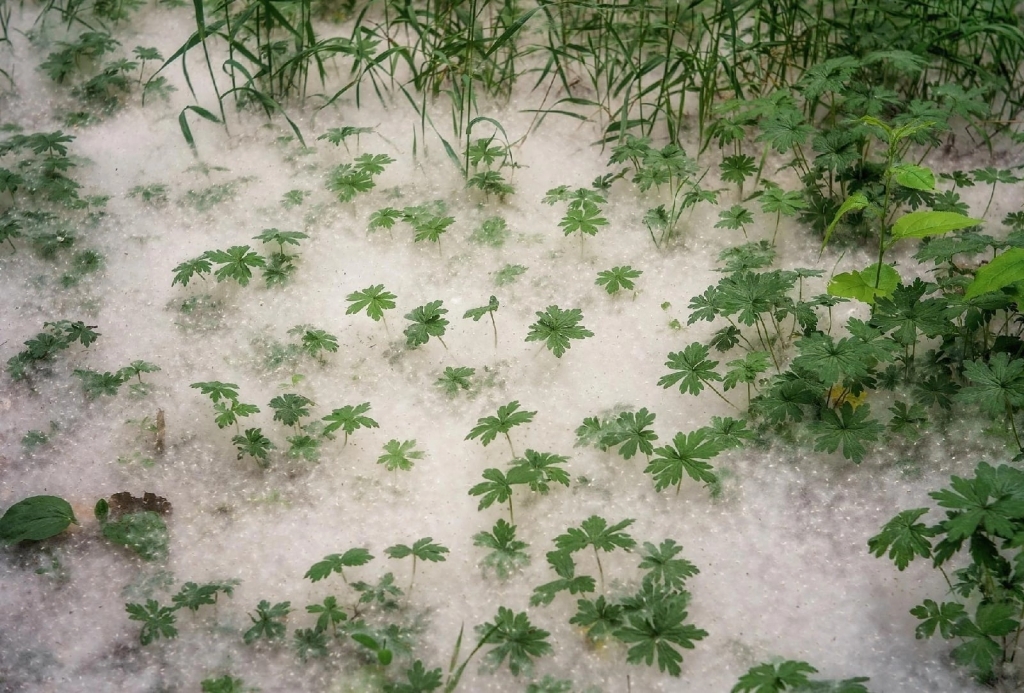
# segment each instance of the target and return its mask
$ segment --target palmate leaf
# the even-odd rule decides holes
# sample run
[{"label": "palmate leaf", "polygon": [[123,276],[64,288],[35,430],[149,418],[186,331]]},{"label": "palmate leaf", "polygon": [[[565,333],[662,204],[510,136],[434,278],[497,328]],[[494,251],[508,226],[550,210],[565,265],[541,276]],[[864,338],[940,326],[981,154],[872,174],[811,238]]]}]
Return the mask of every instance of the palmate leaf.
[{"label": "palmate leaf", "polygon": [[519,401],[513,401],[498,408],[496,416],[480,417],[465,439],[466,441],[480,437],[482,445],[486,446],[495,439],[499,433],[506,434],[515,426],[531,422],[537,411],[519,411]]},{"label": "palmate leaf", "polygon": [[639,270],[635,270],[629,266],[618,266],[608,270],[599,272],[595,284],[599,286],[603,286],[608,294],[614,294],[623,289],[632,290],[636,287],[633,281],[644,273]]},{"label": "palmate leaf", "polygon": [[723,181],[734,183],[741,186],[747,178],[755,174],[757,170],[756,161],[753,157],[746,155],[740,154],[724,157],[720,167],[720,174]]},{"label": "palmate leaf", "polygon": [[513,466],[523,467],[535,473],[535,479],[529,483],[531,490],[545,495],[549,490],[549,483],[557,483],[569,487],[570,481],[568,473],[559,466],[568,461],[567,457],[553,453],[539,452],[528,449],[522,458],[517,458],[512,461]]},{"label": "palmate leaf", "polygon": [[307,234],[301,232],[287,231],[281,231],[276,228],[265,229],[258,235],[254,237],[254,240],[261,240],[264,244],[277,243],[282,249],[285,244],[299,246],[302,239],[308,238]]},{"label": "palmate leaf", "polygon": [[767,352],[759,351],[747,352],[743,359],[730,361],[726,365],[728,369],[723,381],[723,389],[727,391],[741,383],[750,384],[756,383],[760,375],[768,370],[770,366],[770,356]]},{"label": "palmate leaf", "polygon": [[515,676],[532,671],[533,659],[551,654],[553,650],[547,641],[550,633],[531,624],[525,612],[517,614],[504,607],[500,607],[493,623],[487,622],[477,627],[477,631],[488,645],[495,645],[486,655],[486,661],[489,666],[496,669],[507,659],[510,672]]},{"label": "palmate leaf", "polygon": [[543,341],[547,347],[558,359],[571,347],[570,340],[593,337],[594,333],[579,324],[583,317],[582,311],[578,309],[563,310],[556,305],[551,305],[544,311],[536,312],[538,320],[531,325],[525,341]]},{"label": "palmate leaf", "polygon": [[232,438],[232,443],[235,444],[238,451],[238,459],[241,459],[244,455],[249,455],[262,464],[268,459],[269,451],[275,447],[273,443],[262,432],[260,428],[246,429],[243,435],[237,435]]},{"label": "palmate leaf", "polygon": [[815,668],[805,662],[788,660],[776,664],[766,663],[753,667],[740,677],[739,682],[732,688],[731,693],[778,693],[789,690],[798,690],[811,684],[807,675],[818,672]]},{"label": "palmate leaf", "polygon": [[530,484],[536,482],[540,474],[527,466],[515,466],[508,471],[507,475],[500,470],[495,468],[485,469],[481,476],[486,480],[473,486],[469,491],[469,495],[482,497],[478,505],[478,510],[482,510],[496,503],[505,503],[511,498],[513,491],[512,486],[518,484]]},{"label": "palmate leaf", "polygon": [[437,300],[416,308],[404,317],[412,322],[404,331],[408,347],[416,347],[427,343],[432,336],[443,342],[442,338],[450,322],[442,316],[449,311],[442,307],[443,301]]},{"label": "palmate leaf", "polygon": [[976,404],[987,414],[993,417],[1005,415],[1007,406],[1014,407],[1024,406],[1024,360],[1016,359],[1011,360],[1008,354],[1000,352],[992,356],[987,364],[981,359],[964,363],[964,375],[971,383],[961,389],[957,397],[960,401],[970,404]]},{"label": "palmate leaf", "polygon": [[577,576],[575,562],[569,552],[564,550],[548,552],[546,557],[548,562],[558,575],[559,579],[535,587],[529,602],[531,606],[547,605],[551,603],[560,592],[567,591],[571,594],[593,593],[596,589],[596,581],[590,576],[583,575]]},{"label": "palmate leaf", "polygon": [[426,453],[415,449],[416,440],[401,441],[393,439],[384,445],[384,454],[378,457],[377,464],[383,464],[388,471],[403,470],[408,471],[414,466],[414,460],[422,459]]},{"label": "palmate leaf", "polygon": [[645,582],[649,581],[658,584],[671,591],[681,591],[685,586],[685,580],[699,573],[697,567],[688,560],[676,557],[683,549],[674,540],[666,539],[658,547],[649,542],[644,542],[642,552],[643,558],[639,565],[640,570],[647,571],[643,578]]},{"label": "palmate leaf", "polygon": [[875,354],[862,341],[855,338],[842,338],[837,342],[830,336],[819,332],[800,339],[796,345],[801,354],[794,359],[792,364],[794,369],[802,369],[814,374],[827,386],[847,378],[861,381],[869,376],[869,370],[875,361]]},{"label": "palmate leaf", "polygon": [[322,604],[311,604],[306,607],[307,613],[318,614],[316,626],[317,630],[325,632],[329,626],[336,632],[337,624],[347,620],[347,614],[342,610],[338,606],[337,598],[333,596],[326,596]]},{"label": "palmate leaf", "polygon": [[178,634],[176,625],[175,607],[161,607],[156,600],[148,599],[145,605],[134,603],[125,604],[129,619],[142,622],[142,628],[140,634],[140,643],[145,646],[162,637],[167,639],[176,638]]},{"label": "palmate leaf", "polygon": [[363,565],[371,561],[373,557],[368,550],[361,548],[348,549],[344,554],[333,554],[325,556],[323,560],[316,563],[303,575],[313,583],[326,578],[335,572],[344,577],[343,568],[348,567],[355,567]]},{"label": "palmate leaf", "polygon": [[948,518],[940,524],[947,535],[948,540],[957,541],[969,538],[980,529],[989,534],[1008,539],[1014,537],[1024,526],[1024,473],[1002,464],[997,469],[983,462],[976,467],[974,479],[966,479],[955,476],[951,477],[951,488],[929,493],[941,506],[948,509]]},{"label": "palmate leaf", "polygon": [[744,325],[753,326],[758,323],[762,314],[775,312],[791,303],[788,294],[793,288],[799,276],[795,271],[774,270],[769,272],[760,272],[742,271],[726,276],[720,281],[714,296],[714,306],[722,316],[730,316],[738,313],[737,319]]},{"label": "palmate leaf", "polygon": [[604,596],[599,596],[596,601],[581,599],[577,601],[577,613],[570,619],[569,623],[587,629],[587,637],[592,642],[600,641],[612,635],[613,631],[623,626],[624,622],[623,616],[624,610],[622,606],[617,604],[608,602]]},{"label": "palmate leaf", "polygon": [[331,170],[328,177],[327,188],[336,194],[339,201],[344,203],[352,201],[359,193],[371,190],[375,185],[372,174],[365,170],[354,167],[350,164],[342,164]]},{"label": "palmate leaf", "polygon": [[952,322],[948,316],[949,308],[945,299],[939,298],[922,299],[930,287],[918,278],[910,286],[900,284],[889,297],[881,297],[877,299],[871,323],[883,332],[893,330],[892,335],[901,345],[910,346],[916,343],[919,332],[930,338],[945,334],[952,329]]},{"label": "palmate leaf", "polygon": [[672,445],[661,447],[654,450],[655,457],[643,471],[653,476],[656,490],[661,491],[673,485],[680,489],[684,471],[694,480],[710,484],[717,481],[717,477],[712,471],[712,466],[706,462],[727,448],[704,427],[688,434],[680,432],[674,436]]},{"label": "palmate leaf", "polygon": [[687,616],[684,599],[676,595],[668,595],[656,604],[651,612],[630,614],[626,617],[627,625],[614,631],[614,636],[631,646],[627,652],[627,661],[632,664],[645,663],[652,666],[656,658],[659,670],[678,677],[681,673],[682,654],[675,648],[694,649],[695,643],[709,635],[706,631],[684,622]]},{"label": "palmate leaf", "polygon": [[910,613],[922,621],[915,630],[915,638],[920,639],[930,638],[938,630],[943,639],[951,639],[954,635],[956,625],[967,615],[963,605],[955,602],[945,602],[940,605],[930,599],[926,599],[922,604],[911,609]]},{"label": "palmate leaf", "polygon": [[201,393],[210,397],[213,403],[218,403],[221,399],[228,400],[238,400],[238,385],[231,383],[224,383],[219,381],[193,382],[189,387],[200,389]]},{"label": "palmate leaf", "polygon": [[218,282],[232,279],[242,286],[246,286],[252,277],[252,268],[267,266],[264,258],[251,250],[247,244],[243,246],[233,246],[225,250],[208,251],[205,256],[208,260],[221,266],[213,272]]},{"label": "palmate leaf", "polygon": [[326,437],[338,429],[342,429],[347,436],[359,428],[378,428],[379,424],[371,418],[364,415],[370,410],[371,406],[369,402],[365,402],[358,405],[347,405],[341,408],[335,409],[327,416],[323,417],[323,421],[328,422],[322,433]]},{"label": "palmate leaf", "polygon": [[1020,624],[1014,618],[1020,612],[1017,603],[980,603],[977,609],[975,621],[962,617],[954,627],[954,635],[964,639],[963,643],[957,647],[950,653],[953,659],[961,665],[973,667],[980,676],[987,677],[991,675],[997,663],[1004,659],[1004,648],[994,639],[1004,637],[1016,630]]},{"label": "palmate leaf", "polygon": [[928,512],[927,508],[904,510],[883,526],[882,531],[868,540],[869,551],[879,558],[888,551],[889,558],[893,560],[899,570],[903,571],[916,556],[927,558],[931,557],[932,547],[929,538],[935,536],[941,532],[940,528],[930,527],[916,521]]},{"label": "palmate leaf", "polygon": [[506,580],[518,569],[529,564],[530,559],[524,550],[529,547],[527,543],[515,539],[516,527],[510,524],[503,519],[499,519],[495,524],[491,532],[479,532],[473,536],[474,545],[492,550],[482,561],[483,567],[493,569],[496,576],[502,581]]},{"label": "palmate leaf", "polygon": [[172,281],[172,286],[179,283],[186,287],[194,276],[201,277],[212,272],[212,265],[209,258],[205,254],[198,257],[181,263],[172,269],[175,275]]},{"label": "palmate leaf", "polygon": [[301,419],[310,415],[308,407],[314,404],[311,400],[301,395],[293,394],[285,394],[276,397],[271,400],[269,405],[274,411],[274,415],[273,420],[280,421],[287,426],[295,426]]},{"label": "palmate leaf", "polygon": [[414,242],[428,240],[432,242],[439,243],[441,235],[446,232],[449,226],[455,222],[454,217],[448,216],[429,216],[431,217],[416,221],[414,227],[415,233]]},{"label": "palmate leaf", "polygon": [[655,422],[656,414],[649,412],[646,408],[642,408],[637,412],[624,412],[619,415],[611,429],[601,436],[600,443],[603,449],[619,446],[618,452],[625,459],[630,459],[636,454],[638,450],[648,456],[653,452],[652,442],[658,439],[657,433],[648,428]]},{"label": "palmate leaf", "polygon": [[439,544],[434,543],[431,537],[425,537],[416,541],[411,547],[403,544],[394,545],[385,549],[385,554],[390,558],[395,559],[399,559],[411,556],[423,561],[438,562],[442,562],[446,561],[445,554],[449,553],[449,549]]},{"label": "palmate leaf", "polygon": [[582,235],[597,235],[600,226],[608,225],[608,220],[601,216],[601,211],[595,203],[589,200],[571,202],[566,213],[558,225],[563,231],[566,236],[578,231]]},{"label": "palmate leaf", "polygon": [[261,600],[256,608],[256,616],[248,614],[254,625],[243,634],[243,639],[246,644],[251,644],[260,639],[272,640],[283,637],[286,631],[286,626],[283,622],[284,618],[291,612],[290,601],[280,602],[272,605],[266,600]]},{"label": "palmate leaf", "polygon": [[634,523],[635,519],[626,519],[613,525],[609,526],[607,520],[597,515],[593,515],[582,522],[579,528],[568,528],[565,533],[555,537],[555,544],[558,549],[572,553],[591,547],[596,551],[610,552],[618,548],[628,551],[632,549],[636,544],[635,540],[623,530]]},{"label": "palmate leaf", "polygon": [[227,400],[214,404],[215,418],[215,422],[219,428],[224,428],[228,426],[237,424],[239,418],[244,418],[260,412],[260,409],[255,405],[242,403],[237,400]]},{"label": "palmate leaf", "polygon": [[499,302],[495,295],[490,295],[488,304],[484,306],[476,308],[472,308],[466,311],[463,316],[464,319],[472,318],[476,322],[489,313],[492,313],[499,308]]},{"label": "palmate leaf", "polygon": [[844,402],[840,410],[824,409],[821,413],[821,419],[810,424],[809,429],[816,437],[814,450],[832,453],[841,447],[844,458],[859,464],[866,453],[865,442],[876,442],[885,429],[879,421],[870,418],[870,405],[863,404],[855,408],[848,402]]},{"label": "palmate leaf", "polygon": [[411,667],[405,671],[408,682],[384,683],[384,693],[429,693],[442,686],[442,671],[440,667],[428,671],[420,660],[416,660]]},{"label": "palmate leaf", "polygon": [[779,215],[791,216],[808,207],[800,191],[784,191],[780,188],[773,187],[764,191],[759,201],[762,211],[766,213],[775,213]]},{"label": "palmate leaf", "polygon": [[369,286],[361,291],[350,293],[345,299],[352,304],[346,309],[346,315],[355,314],[365,310],[367,315],[375,321],[380,321],[384,316],[384,310],[396,308],[396,295],[386,290],[383,284]]},{"label": "palmate leaf", "polygon": [[468,367],[450,367],[445,368],[442,376],[435,381],[435,384],[442,388],[449,396],[454,396],[461,390],[469,391],[471,384],[469,378],[475,374],[475,369]]},{"label": "palmate leaf", "polygon": [[678,383],[680,392],[697,395],[703,390],[706,383],[723,381],[723,377],[713,370],[718,365],[717,361],[708,360],[709,349],[698,342],[693,342],[681,352],[671,352],[665,365],[676,372],[662,376],[657,384],[666,389],[670,388]]}]

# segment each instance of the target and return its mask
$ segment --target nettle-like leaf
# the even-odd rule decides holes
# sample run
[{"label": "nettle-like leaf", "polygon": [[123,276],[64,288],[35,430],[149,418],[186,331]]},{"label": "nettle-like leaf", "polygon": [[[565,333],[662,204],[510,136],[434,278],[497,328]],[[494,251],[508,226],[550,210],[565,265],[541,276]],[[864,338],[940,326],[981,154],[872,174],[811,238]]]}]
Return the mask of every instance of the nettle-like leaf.
[{"label": "nettle-like leaf", "polygon": [[524,673],[529,674],[533,667],[533,659],[551,654],[553,650],[547,639],[551,636],[549,632],[533,626],[525,612],[517,614],[504,607],[500,607],[493,623],[487,622],[477,627],[477,632],[485,643],[494,646],[487,653],[485,660],[490,667],[497,669],[507,659],[510,672],[515,676]]},{"label": "nettle-like leaf", "polygon": [[635,270],[630,266],[618,266],[608,270],[602,271],[598,273],[595,284],[599,286],[603,286],[608,294],[614,294],[622,289],[633,290],[635,287],[633,280],[641,276],[643,272],[639,270]]},{"label": "nettle-like leaf", "polygon": [[570,339],[582,339],[593,337],[594,333],[579,324],[583,317],[582,311],[578,309],[562,310],[556,305],[551,305],[544,311],[540,311],[536,313],[538,320],[530,326],[530,330],[525,341],[543,341],[547,347],[558,359],[571,347]]},{"label": "nettle-like leaf", "polygon": [[713,458],[726,449],[720,440],[713,436],[707,428],[701,428],[691,433],[678,433],[674,436],[672,444],[654,450],[654,457],[644,471],[653,475],[656,490],[661,491],[671,486],[675,486],[679,492],[684,472],[693,479],[708,484],[716,482],[718,478],[712,471],[712,466],[705,461]]},{"label": "nettle-like leaf", "polygon": [[248,245],[243,246],[233,246],[225,250],[208,251],[205,256],[210,262],[220,265],[213,273],[218,282],[232,279],[242,286],[246,286],[252,277],[252,269],[266,267],[266,259],[252,251]]},{"label": "nettle-like leaf", "polygon": [[350,293],[346,298],[351,304],[346,311],[346,315],[359,313],[364,310],[369,317],[375,321],[380,321],[384,316],[384,311],[396,308],[396,295],[386,290],[382,284],[370,286],[361,291]]},{"label": "nettle-like leaf", "polygon": [[861,462],[867,451],[864,443],[877,441],[886,428],[878,421],[870,418],[870,406],[865,403],[855,408],[848,402],[844,402],[839,410],[825,409],[821,411],[821,419],[810,424],[809,429],[816,437],[814,450],[832,453],[841,447],[843,456],[857,463]]},{"label": "nettle-like leaf", "polygon": [[482,564],[485,568],[491,568],[499,579],[504,581],[521,568],[529,564],[530,560],[524,550],[529,547],[526,542],[516,540],[516,527],[510,524],[503,519],[499,519],[495,524],[491,532],[479,532],[473,536],[474,545],[491,550],[483,559]]},{"label": "nettle-like leaf", "polygon": [[868,540],[868,548],[876,557],[880,557],[888,551],[889,558],[893,560],[899,570],[903,571],[916,556],[927,558],[931,557],[932,545],[929,538],[935,536],[942,531],[936,527],[930,527],[916,521],[928,512],[927,507],[903,511],[883,526],[882,531]]},{"label": "nettle-like leaf", "polygon": [[435,337],[447,348],[442,338],[450,322],[442,316],[449,311],[442,307],[443,301],[437,300],[416,308],[404,317],[412,322],[404,331],[407,339],[407,345],[413,348],[427,343],[431,337]]},{"label": "nettle-like leaf", "polygon": [[656,414],[649,412],[645,407],[636,412],[623,412],[616,419],[612,427],[601,435],[600,442],[603,449],[619,446],[618,453],[625,459],[630,459],[636,454],[638,450],[648,456],[653,452],[652,442],[658,439],[657,433],[648,428],[655,422]]},{"label": "nettle-like leaf", "polygon": [[393,439],[384,444],[384,454],[378,457],[377,464],[383,464],[388,471],[402,470],[409,471],[414,465],[414,461],[424,458],[425,453],[415,449],[416,441],[412,440],[401,441]]},{"label": "nettle-like leaf", "polygon": [[719,362],[708,360],[709,348],[698,342],[693,342],[681,352],[670,352],[665,366],[677,372],[662,376],[657,384],[666,389],[670,388],[678,383],[680,392],[698,395],[704,388],[705,384],[722,381],[723,377],[714,370]]}]

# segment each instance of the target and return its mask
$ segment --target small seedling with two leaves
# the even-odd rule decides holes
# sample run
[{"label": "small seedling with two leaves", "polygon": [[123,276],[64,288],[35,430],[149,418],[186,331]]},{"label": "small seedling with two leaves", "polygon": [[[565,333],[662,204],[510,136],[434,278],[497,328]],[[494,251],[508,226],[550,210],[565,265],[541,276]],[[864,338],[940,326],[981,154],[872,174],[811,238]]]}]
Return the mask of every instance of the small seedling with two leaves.
[{"label": "small seedling with two leaves", "polygon": [[489,315],[492,325],[494,340],[494,346],[497,347],[497,342],[498,338],[494,316],[495,311],[499,308],[499,303],[497,297],[491,294],[487,305],[481,307],[468,309],[463,316],[463,319],[472,318],[475,323],[480,320],[484,315]]},{"label": "small seedling with two leaves", "polygon": [[238,398],[238,385],[231,383],[224,383],[219,381],[193,382],[190,387],[200,389],[201,393],[210,397],[216,414],[215,422],[220,429],[233,424],[238,432],[238,420],[259,412],[260,410],[256,405],[241,403]]},{"label": "small seedling with two leaves", "polygon": [[582,253],[583,247],[583,241],[586,235],[595,236],[598,232],[600,227],[608,224],[608,220],[603,216],[599,205],[606,203],[606,198],[598,192],[587,188],[577,188],[574,192],[564,185],[547,191],[542,201],[550,205],[565,201],[569,203],[565,214],[558,224],[565,236],[579,232]]},{"label": "small seedling with two leaves", "polygon": [[417,560],[435,562],[442,562],[446,560],[445,554],[449,553],[449,549],[439,544],[434,543],[432,537],[425,537],[416,541],[411,547],[403,544],[394,545],[385,549],[385,553],[389,558],[398,559],[412,556],[412,569],[410,582],[407,593],[411,594],[413,588],[416,572]]},{"label": "small seedling with two leaves", "polygon": [[464,440],[480,438],[482,443],[485,447],[496,438],[499,433],[504,435],[510,447],[511,452],[515,457],[515,451],[511,439],[508,434],[513,427],[531,422],[537,411],[519,411],[520,405],[518,401],[512,401],[507,404],[499,407],[496,416],[480,417]]},{"label": "small seedling with two leaves", "polygon": [[267,244],[278,243],[278,252],[271,253],[267,262],[263,269],[263,277],[268,287],[286,283],[296,269],[295,261],[298,256],[285,253],[284,246],[289,245],[299,246],[301,240],[309,237],[306,233],[291,231],[281,231],[276,228],[270,228],[262,231],[255,239]]}]

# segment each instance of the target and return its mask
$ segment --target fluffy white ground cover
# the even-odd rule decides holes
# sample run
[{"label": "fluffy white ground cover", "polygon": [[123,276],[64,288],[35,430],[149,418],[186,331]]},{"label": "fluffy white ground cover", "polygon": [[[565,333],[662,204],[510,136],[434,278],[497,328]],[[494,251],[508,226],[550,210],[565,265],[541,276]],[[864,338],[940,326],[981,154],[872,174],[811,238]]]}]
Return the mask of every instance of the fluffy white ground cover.
[{"label": "fluffy white ground cover", "polygon": [[[259,600],[292,602],[289,630],[313,625],[304,607],[334,593],[346,604],[354,595],[336,576],[314,585],[302,575],[324,555],[366,546],[377,559],[348,574],[372,582],[390,570],[405,589],[411,565],[384,557],[384,547],[428,536],[451,549],[447,562],[419,565],[409,610],[395,619],[422,622],[414,654],[430,666],[446,666],[458,633],[491,619],[500,605],[529,613],[532,623],[551,632],[555,655],[540,660],[532,678],[468,669],[460,691],[517,691],[546,674],[607,690],[656,691],[727,691],[750,666],[774,658],[806,660],[828,678],[869,676],[872,691],[969,691],[973,685],[947,663],[943,641],[914,641],[911,607],[946,590],[940,576],[919,560],[903,573],[867,553],[866,540],[900,509],[919,506],[954,473],[966,474],[991,451],[967,425],[948,439],[935,435],[914,448],[875,451],[861,464],[785,446],[727,452],[713,461],[722,481],[719,497],[687,478],[680,493],[656,493],[642,456],[629,460],[575,444],[574,429],[588,416],[644,406],[655,413],[659,445],[735,411],[708,391],[698,398],[656,386],[667,354],[711,335],[707,322],[686,327],[688,300],[716,281],[716,254],[742,237],[713,227],[719,209],[704,205],[684,219],[681,243],[658,250],[639,219],[650,204],[621,181],[610,194],[609,225],[582,243],[557,229],[562,207],[540,204],[545,191],[558,185],[583,186],[609,170],[596,127],[549,118],[515,150],[514,194],[502,202],[467,190],[435,139],[411,155],[416,116],[399,101],[387,108],[370,100],[296,118],[314,151],[305,154],[277,122],[233,114],[230,136],[208,122],[197,125],[198,159],[182,141],[176,114],[190,101],[177,69],[170,70],[179,90],[170,104],[133,105],[98,125],[68,131],[86,193],[111,195],[106,219],[82,238],[107,258],[103,273],[69,290],[59,287],[61,268],[24,250],[0,249],[0,360],[6,361],[49,320],[85,320],[103,335],[95,345],[60,356],[55,375],[30,387],[0,380],[0,508],[29,495],[56,494],[73,502],[82,526],[54,550],[60,572],[29,550],[0,551],[0,682],[7,691],[197,691],[201,679],[230,672],[265,691],[372,690],[370,666],[361,670],[350,655],[302,664],[288,643],[278,648],[247,648],[240,636]],[[592,515],[636,521],[628,530],[638,542],[675,539],[701,573],[690,580],[690,621],[710,634],[685,656],[681,679],[625,663],[624,647],[593,650],[568,622],[576,599],[562,593],[551,606],[528,607],[532,587],[555,578],[544,559],[554,537]],[[514,399],[537,416],[510,433],[518,454],[527,448],[569,455],[570,488],[555,486],[547,496],[517,492],[515,520],[533,562],[505,584],[484,575],[472,536],[508,514],[499,504],[481,512],[468,492],[486,467],[505,468],[511,456],[503,438],[486,447],[464,438],[477,420]],[[257,242],[252,237],[269,227],[306,232],[295,278],[282,288],[196,280],[187,287],[171,286],[172,267],[207,250]],[[100,540],[90,510],[97,499],[122,490],[154,492],[172,501],[170,556],[164,564],[145,564]],[[270,399],[288,391],[311,398],[317,417],[343,405],[369,402],[380,426],[325,445],[319,463],[287,459],[282,453],[289,430],[271,419]],[[166,601],[170,592],[145,587],[163,571],[180,583],[239,579],[234,597],[179,621],[180,637],[143,647],[123,605],[153,595]],[[14,68],[18,91],[0,96],[0,119],[29,131],[54,131],[65,95],[35,69],[42,56],[21,39],[0,57]],[[188,384],[212,379],[239,384],[241,400],[262,408],[244,427],[260,425],[279,447],[266,471],[235,455],[232,428],[217,429],[210,402]],[[456,221],[440,244],[415,243],[407,226],[367,233],[368,215],[382,207],[424,203],[444,199]],[[115,370],[136,358],[160,365],[149,396],[85,399],[72,369]],[[581,309],[594,338],[575,342],[561,360],[524,339],[536,313],[551,305]],[[340,205],[324,187],[325,171],[361,153],[385,153],[394,158],[373,191]],[[118,34],[124,46],[155,45],[168,56],[191,30],[184,16],[153,8]],[[304,356],[268,368],[270,345],[291,340],[288,330],[304,323],[337,335],[341,348],[321,363]],[[410,351],[404,346],[402,314],[431,300],[443,300],[451,324],[443,340]],[[833,269],[837,255],[817,259],[817,241],[799,228],[783,226],[777,266]],[[399,297],[386,327],[362,315],[345,315],[347,294],[380,283]],[[408,472],[389,472],[375,462],[390,439],[414,439],[426,455]],[[528,133],[532,94],[523,92],[506,108],[485,109],[516,139]],[[593,282],[598,272],[621,264],[643,270],[636,289],[611,296]],[[610,594],[638,579],[636,553],[602,556]],[[473,391],[448,398],[434,383],[446,365],[476,368]],[[243,178],[231,198],[203,213],[186,203],[188,192]],[[350,152],[313,138],[342,124],[376,128]],[[497,215],[507,220],[510,236],[500,249],[471,242],[482,220]],[[159,457],[137,422],[163,410],[167,451]],[[485,305],[491,293],[499,298],[496,347],[489,322],[462,319],[465,309]],[[134,185],[166,183],[170,201],[154,207],[126,195]],[[205,295],[216,306],[199,320],[181,314],[182,302]],[[50,444],[30,450],[20,443],[27,430],[46,430],[58,424]],[[497,286],[494,274],[509,263],[528,268],[514,282]],[[294,188],[311,193],[303,205],[285,210],[281,195]],[[751,238],[771,238],[774,219],[759,217]],[[839,269],[865,266],[869,256],[848,252]],[[579,570],[594,573],[591,556],[580,554]],[[919,271],[911,259],[900,267],[906,277]]]}]

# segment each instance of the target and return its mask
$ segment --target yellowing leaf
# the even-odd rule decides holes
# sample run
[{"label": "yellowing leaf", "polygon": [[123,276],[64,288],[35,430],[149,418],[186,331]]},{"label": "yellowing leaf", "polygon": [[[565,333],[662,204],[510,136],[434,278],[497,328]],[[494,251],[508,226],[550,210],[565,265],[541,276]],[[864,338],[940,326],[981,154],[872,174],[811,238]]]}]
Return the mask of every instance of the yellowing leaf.
[{"label": "yellowing leaf", "polygon": [[[827,290],[830,295],[846,298],[854,298],[870,305],[875,303],[876,298],[891,295],[900,283],[900,277],[894,268],[887,264],[882,264],[880,276],[877,263],[859,271],[848,272],[834,276],[828,286]],[[879,281],[876,287],[876,277]]]}]

